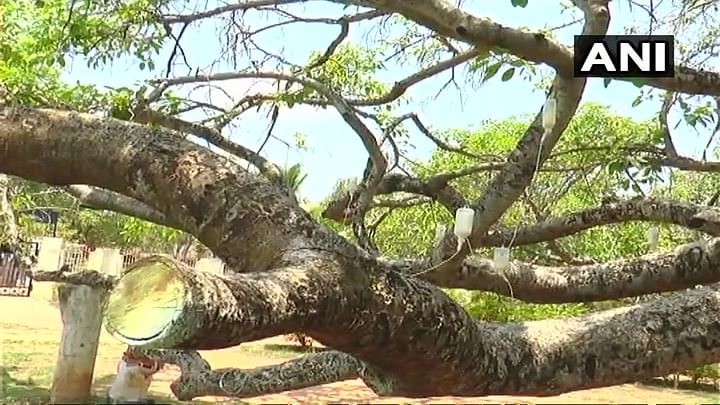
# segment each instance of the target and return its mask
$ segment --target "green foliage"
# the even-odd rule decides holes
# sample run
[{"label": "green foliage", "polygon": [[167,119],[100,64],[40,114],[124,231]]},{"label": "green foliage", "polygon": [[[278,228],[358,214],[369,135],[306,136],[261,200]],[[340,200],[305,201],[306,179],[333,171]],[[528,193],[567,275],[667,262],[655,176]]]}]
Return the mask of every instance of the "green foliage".
[{"label": "green foliage", "polygon": [[109,115],[110,117],[122,120],[130,120],[132,116],[132,103],[134,99],[135,92],[128,88],[123,87],[115,89],[109,97],[110,99],[110,106]]},{"label": "green foliage", "polygon": [[131,55],[137,58],[140,69],[154,70],[154,58],[162,45],[165,33],[161,23],[156,20],[156,9],[168,3],[167,1],[141,0],[99,2],[88,0],[77,0],[64,7],[68,2],[55,0],[54,9],[60,9],[67,22],[67,32],[61,32],[67,42],[67,50],[75,50],[82,54],[87,55],[90,66],[97,67],[125,55]]},{"label": "green foliage", "polygon": [[71,241],[97,246],[127,248],[145,248],[160,252],[171,253],[176,244],[186,235],[177,230],[113,212],[94,210],[80,207],[75,199],[61,190],[41,184],[14,178],[13,185],[15,191],[13,205],[18,217],[22,238],[27,239],[50,234],[51,225],[37,223],[31,215],[33,209],[41,208],[54,210],[60,213],[57,231],[59,236]]},{"label": "green foliage", "polygon": [[283,169],[281,175],[287,187],[294,192],[297,192],[300,186],[307,178],[307,174],[302,172],[302,166],[298,163],[297,163],[287,168]]},{"label": "green foliage", "polygon": [[[526,80],[532,80],[536,79],[539,72],[536,65],[523,59],[502,52],[498,50],[480,56],[471,61],[469,65],[469,70],[475,80],[480,84],[484,83],[495,77],[504,66],[501,81],[506,82],[520,75]],[[546,34],[551,37],[551,33]]]},{"label": "green foliage", "polygon": [[64,62],[66,45],[64,41],[62,27],[57,21],[64,21],[63,6],[66,2],[59,0],[44,2],[37,2],[25,0],[7,0],[0,8],[0,21],[4,29],[0,37],[0,79],[8,100],[32,106],[41,106],[54,105],[65,106],[70,105],[82,110],[94,110],[102,103],[102,96],[91,86],[78,84],[70,85],[61,82],[59,67]]},{"label": "green foliage", "polygon": [[707,100],[703,103],[699,105],[694,105],[679,98],[678,103],[683,113],[683,117],[686,123],[693,127],[697,127],[699,125],[706,129],[714,123],[715,108],[711,102]]},{"label": "green foliage", "polygon": [[510,298],[491,293],[481,292],[472,292],[464,290],[450,289],[446,291],[448,295],[460,303],[474,318],[485,321],[502,322],[515,322],[548,319],[584,314],[590,312],[590,306],[583,304],[565,304],[557,305],[529,304]]},{"label": "green foliage", "polygon": [[[353,98],[368,98],[377,97],[385,93],[389,90],[386,84],[376,79],[376,75],[383,66],[380,60],[381,50],[377,48],[366,48],[351,44],[342,44],[328,60],[318,67],[311,70],[310,75],[335,91],[346,97]],[[304,88],[295,94],[305,96],[309,96],[315,92],[310,89]],[[313,53],[310,58],[310,65],[321,57],[321,53]]]},{"label": "green foliage", "polygon": [[716,364],[708,364],[687,371],[683,373],[692,379],[693,384],[697,384],[702,380],[708,380],[714,383],[720,378],[720,365]]},{"label": "green foliage", "polygon": [[95,2],[88,0],[46,0],[42,1],[24,0],[6,0],[0,8],[0,21],[4,27],[0,40],[0,81],[9,100],[31,106],[53,106],[88,111],[105,110],[108,103],[107,95],[90,85],[64,83],[61,79],[61,70],[65,65],[67,59],[79,54],[86,56],[90,66],[97,67],[107,64],[122,56],[131,55],[138,60],[141,68],[154,69],[154,59],[164,40],[165,30],[155,19],[156,9],[166,3],[162,1],[144,0]]}]

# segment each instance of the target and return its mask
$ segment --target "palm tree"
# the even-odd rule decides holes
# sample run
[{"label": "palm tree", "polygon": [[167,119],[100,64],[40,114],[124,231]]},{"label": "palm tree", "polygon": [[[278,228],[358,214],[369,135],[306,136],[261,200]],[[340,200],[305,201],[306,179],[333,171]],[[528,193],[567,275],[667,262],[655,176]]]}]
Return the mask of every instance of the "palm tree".
[{"label": "palm tree", "polygon": [[292,197],[301,202],[303,201],[302,197],[298,197],[298,193],[300,185],[307,179],[307,174],[303,173],[302,169],[301,164],[297,163],[292,166],[280,169],[280,175],[285,186],[286,186]]},{"label": "palm tree", "polygon": [[285,184],[292,192],[297,193],[301,184],[306,180],[308,174],[303,173],[302,169],[301,164],[297,163],[289,167],[281,169],[281,176]]}]

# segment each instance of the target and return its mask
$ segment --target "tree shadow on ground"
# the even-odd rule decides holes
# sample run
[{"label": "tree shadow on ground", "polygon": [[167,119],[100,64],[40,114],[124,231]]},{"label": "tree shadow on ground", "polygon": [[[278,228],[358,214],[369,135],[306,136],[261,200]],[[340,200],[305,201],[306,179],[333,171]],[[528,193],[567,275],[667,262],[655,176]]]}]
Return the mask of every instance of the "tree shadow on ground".
[{"label": "tree shadow on ground", "polygon": [[[108,391],[115,378],[115,374],[107,374],[105,375],[96,377],[94,381],[93,388],[94,393],[97,398],[101,398],[104,402]],[[188,403],[197,404],[209,404],[218,403],[215,401],[208,401],[194,400],[191,402],[187,402],[179,401],[172,396],[162,393],[150,390],[149,393],[149,398],[155,401],[156,404],[184,404]],[[237,402],[241,404],[243,402]]]},{"label": "tree shadow on ground", "polygon": [[50,396],[49,389],[37,385],[30,379],[23,380],[12,377],[11,371],[16,371],[18,367],[10,366],[0,366],[0,399],[3,403],[6,400],[14,403],[18,399],[22,399],[25,404],[44,404],[48,403]]},{"label": "tree shadow on ground", "polygon": [[[696,383],[688,379],[689,380],[679,380],[677,389],[682,390],[694,391],[699,394],[710,393],[708,394],[713,394],[713,398],[720,394],[717,388],[714,384],[699,381]],[[665,388],[673,388],[674,386],[673,381],[659,377],[643,383],[643,384],[654,387]]]},{"label": "tree shadow on ground", "polygon": [[[38,385],[30,379],[25,380],[14,378],[10,372],[18,370],[15,366],[0,366],[0,403],[8,403],[30,405],[43,405],[50,402],[50,388]],[[115,374],[108,374],[95,379],[92,391],[91,404],[107,404],[107,390],[114,380]],[[151,392],[149,397],[159,404],[179,404],[188,403],[178,401],[173,398],[161,393]],[[214,402],[204,401],[194,401],[191,403],[204,404],[209,404]]]}]

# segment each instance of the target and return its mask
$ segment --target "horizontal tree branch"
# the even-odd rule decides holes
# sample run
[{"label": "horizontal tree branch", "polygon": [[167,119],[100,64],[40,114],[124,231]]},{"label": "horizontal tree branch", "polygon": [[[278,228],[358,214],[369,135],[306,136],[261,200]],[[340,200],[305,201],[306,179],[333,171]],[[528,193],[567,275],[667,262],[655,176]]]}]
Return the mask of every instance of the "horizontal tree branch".
[{"label": "horizontal tree branch", "polygon": [[174,24],[181,23],[185,24],[200,20],[217,16],[225,13],[232,12],[244,11],[256,8],[271,6],[276,6],[301,2],[303,0],[242,0],[235,4],[229,4],[225,5],[201,12],[184,15],[165,15],[161,17],[162,21],[167,24]]},{"label": "horizontal tree branch", "polygon": [[138,218],[147,221],[177,229],[180,226],[174,224],[162,213],[133,198],[129,197],[110,191],[87,185],[74,184],[64,187],[66,191],[78,200],[81,204],[89,206],[96,209],[107,210]]},{"label": "horizontal tree branch", "polygon": [[[198,397],[211,396],[245,398],[276,393],[369,376],[373,374],[365,372],[365,365],[350,355],[335,351],[327,351],[309,354],[275,365],[258,367],[251,369],[228,368],[211,370],[210,365],[195,351],[143,349],[134,347],[132,351],[169,364],[180,366],[181,374],[170,386],[174,395],[181,401],[188,401]],[[372,387],[374,383],[370,382],[368,386]]]},{"label": "horizontal tree branch", "polygon": [[[475,321],[447,295],[423,281],[377,267],[345,261],[342,268],[328,268],[325,261],[310,263],[304,269],[288,268],[270,272],[243,274],[230,278],[194,272],[180,264],[166,267],[176,276],[160,274],[156,259],[154,265],[143,264],[124,274],[108,299],[108,309],[105,314],[109,329],[123,340],[123,316],[138,316],[143,307],[131,303],[132,297],[150,296],[162,301],[181,303],[166,324],[154,325],[163,332],[146,331],[148,339],[133,342],[144,347],[159,346],[169,349],[208,349],[224,347],[290,331],[306,333],[323,344],[372,365],[382,381],[375,390],[383,395],[418,397],[441,395],[473,396],[480,395],[553,395],[572,390],[614,385],[665,374],[720,360],[720,351],[713,342],[720,341],[720,330],[717,320],[720,309],[720,293],[715,286],[697,289],[641,305],[597,313],[581,317],[512,324],[487,323]],[[677,256],[674,270],[702,268],[718,264],[718,243],[713,241],[713,258],[702,249],[690,248]],[[226,373],[227,382],[240,384],[243,372]],[[210,391],[221,385],[215,373],[206,386]],[[184,287],[175,291],[176,281]],[[149,280],[164,280],[161,284]]]},{"label": "horizontal tree branch", "polygon": [[[386,175],[378,185],[375,194],[378,195],[389,194],[393,192],[405,192],[422,195],[430,198],[439,202],[451,212],[466,205],[466,200],[456,189],[440,180],[435,182],[422,179],[409,177],[396,173]],[[344,194],[339,198],[330,202],[323,212],[321,216],[342,223],[349,224],[346,211],[349,206],[352,191]]]},{"label": "horizontal tree branch", "polygon": [[595,208],[590,208],[574,213],[550,219],[528,226],[521,226],[513,230],[491,231],[483,240],[481,246],[507,246],[511,243],[516,246],[533,244],[565,237],[591,228],[610,224],[642,220],[679,225],[689,229],[698,230],[714,236],[720,236],[720,208],[700,206],[682,202],[651,198],[612,202]]},{"label": "horizontal tree branch", "polygon": [[673,251],[646,255],[638,258],[618,260],[604,263],[561,267],[539,266],[513,261],[508,269],[498,269],[492,260],[475,257],[467,257],[460,270],[452,276],[447,274],[428,273],[422,277],[436,285],[447,288],[461,288],[471,290],[488,291],[534,303],[561,303],[603,301],[685,289],[701,285],[720,282],[720,239],[714,239],[709,243],[697,242],[680,246]]},{"label": "horizontal tree branch", "polygon": [[[332,270],[330,262],[307,261],[304,266],[279,268],[265,272],[240,274],[230,278],[216,276],[211,273],[197,271],[180,262],[168,257],[155,255],[138,260],[123,273],[109,297],[105,313],[108,330],[117,338],[127,344],[155,348],[166,348],[208,350],[231,347],[246,342],[294,332],[294,328],[315,320],[312,314],[317,306],[332,302],[336,296],[329,291],[336,285],[338,272]],[[126,319],[139,316],[146,316],[151,313],[156,322],[144,328],[132,327],[132,336],[126,329]],[[146,294],[138,295],[137,290],[149,289]],[[159,302],[164,309],[162,313],[157,312]],[[135,302],[142,296],[143,302]],[[322,277],[317,272],[326,272]]]},{"label": "horizontal tree branch", "polygon": [[49,271],[35,270],[31,273],[33,281],[65,283],[80,285],[85,285],[106,290],[110,290],[115,287],[116,281],[116,277],[111,275],[92,270],[88,270],[75,272],[66,272],[61,270],[55,271]]}]

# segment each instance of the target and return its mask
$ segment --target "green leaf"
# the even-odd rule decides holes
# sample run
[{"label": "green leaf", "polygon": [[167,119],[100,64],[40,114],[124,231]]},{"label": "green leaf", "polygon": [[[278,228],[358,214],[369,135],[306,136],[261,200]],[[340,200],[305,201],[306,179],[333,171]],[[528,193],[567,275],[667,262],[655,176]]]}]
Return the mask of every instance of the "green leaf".
[{"label": "green leaf", "polygon": [[511,0],[511,4],[515,7],[519,7],[523,8],[527,6],[528,2],[528,0]]},{"label": "green leaf", "polygon": [[630,82],[634,85],[639,88],[642,88],[645,84],[645,79],[643,78],[639,78],[630,78]]},{"label": "green leaf", "polygon": [[513,67],[511,67],[504,72],[501,78],[501,79],[503,82],[508,81],[513,77],[515,72],[515,68]]},{"label": "green leaf", "polygon": [[642,97],[643,96],[637,96],[632,103],[632,107],[636,107],[641,104],[643,100]]},{"label": "green leaf", "polygon": [[485,73],[485,79],[483,80],[488,80],[495,76],[499,70],[502,64],[499,62],[488,66]]}]

